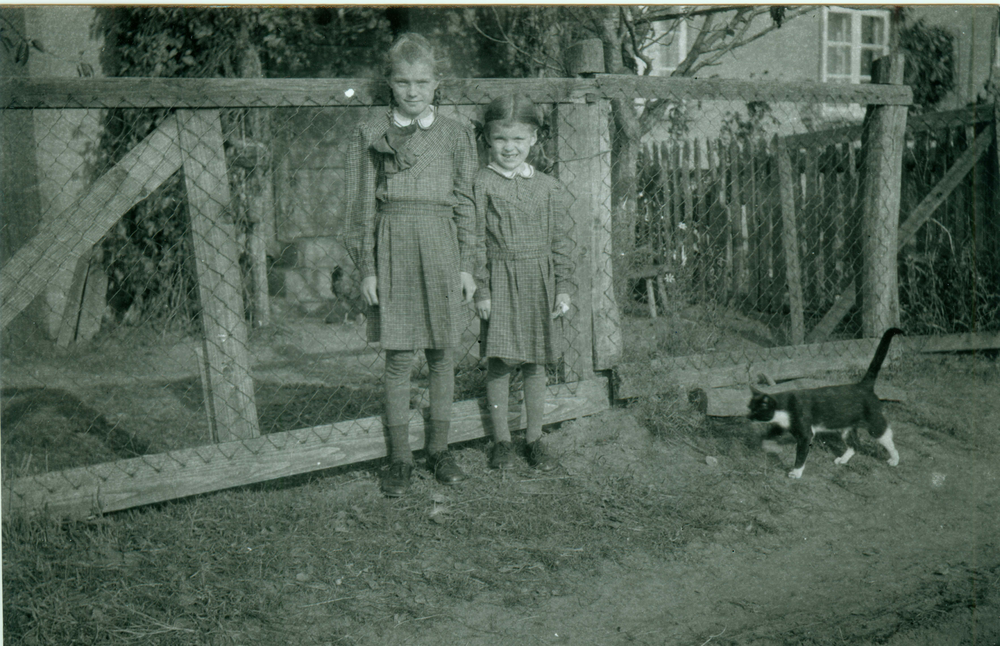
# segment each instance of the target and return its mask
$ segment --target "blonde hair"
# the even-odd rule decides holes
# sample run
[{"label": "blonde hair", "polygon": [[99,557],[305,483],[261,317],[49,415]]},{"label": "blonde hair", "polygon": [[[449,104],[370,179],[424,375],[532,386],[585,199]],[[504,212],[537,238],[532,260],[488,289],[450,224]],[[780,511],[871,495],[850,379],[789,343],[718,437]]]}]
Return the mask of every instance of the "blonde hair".
[{"label": "blonde hair", "polygon": [[429,64],[436,79],[440,79],[443,75],[444,61],[438,58],[436,50],[429,40],[420,34],[407,32],[399,35],[391,45],[385,57],[384,72],[386,78],[391,76],[395,64],[402,62],[412,64],[420,62]]}]

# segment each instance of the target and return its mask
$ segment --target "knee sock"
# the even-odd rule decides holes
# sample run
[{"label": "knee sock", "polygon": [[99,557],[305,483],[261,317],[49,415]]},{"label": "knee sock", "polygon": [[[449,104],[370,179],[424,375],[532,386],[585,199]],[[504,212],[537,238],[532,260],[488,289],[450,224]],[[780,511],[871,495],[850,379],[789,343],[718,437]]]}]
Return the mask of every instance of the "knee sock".
[{"label": "knee sock", "polygon": [[526,440],[529,444],[541,438],[544,415],[544,406],[546,395],[546,384],[547,378],[544,364],[527,363],[522,366],[522,373],[524,385],[524,397],[526,409],[527,425]]},{"label": "knee sock", "polygon": [[448,349],[426,349],[425,354],[428,363],[429,379],[430,419],[426,429],[426,449],[428,454],[435,454],[447,449],[452,407],[454,396],[454,368],[452,351]]},{"label": "knee sock", "polygon": [[391,461],[414,462],[408,436],[410,385],[410,376],[414,352],[387,350],[385,358],[385,396],[386,424],[389,436],[389,457]]},{"label": "knee sock", "polygon": [[493,428],[494,442],[511,442],[511,437],[508,424],[509,391],[510,375],[513,368],[501,359],[491,357],[488,361],[488,366],[486,386],[488,407]]}]

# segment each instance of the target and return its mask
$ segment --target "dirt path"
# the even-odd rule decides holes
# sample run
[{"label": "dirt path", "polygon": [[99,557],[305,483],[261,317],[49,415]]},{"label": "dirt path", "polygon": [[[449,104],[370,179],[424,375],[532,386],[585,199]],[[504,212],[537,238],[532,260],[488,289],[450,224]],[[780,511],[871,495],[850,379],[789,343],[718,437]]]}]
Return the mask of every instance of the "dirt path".
[{"label": "dirt path", "polygon": [[[713,535],[688,541],[679,549],[666,554],[634,549],[625,560],[603,562],[597,575],[580,581],[571,594],[544,595],[528,606],[511,608],[488,596],[451,610],[421,626],[401,625],[387,643],[410,644],[438,643],[475,644],[890,644],[895,645],[1000,644],[1000,467],[997,462],[1000,416],[995,391],[971,377],[958,379],[968,411],[951,417],[945,405],[954,398],[925,376],[903,381],[913,400],[888,407],[903,458],[899,468],[887,468],[873,443],[846,468],[833,465],[831,453],[815,448],[802,481],[783,478],[792,454],[791,446],[778,456],[748,456],[758,472],[729,479],[725,472],[732,461],[721,455],[715,472],[695,446],[676,446],[650,438],[623,412],[574,423],[551,437],[565,452],[567,467],[578,477],[600,478],[610,470],[626,470],[652,488],[704,481],[707,488],[722,491],[722,505],[731,511],[734,523]],[[757,487],[747,485],[747,475],[762,479]],[[630,541],[627,524],[621,530],[621,541]],[[732,440],[737,454],[742,450],[739,437]],[[645,530],[658,531],[653,520]]]}]

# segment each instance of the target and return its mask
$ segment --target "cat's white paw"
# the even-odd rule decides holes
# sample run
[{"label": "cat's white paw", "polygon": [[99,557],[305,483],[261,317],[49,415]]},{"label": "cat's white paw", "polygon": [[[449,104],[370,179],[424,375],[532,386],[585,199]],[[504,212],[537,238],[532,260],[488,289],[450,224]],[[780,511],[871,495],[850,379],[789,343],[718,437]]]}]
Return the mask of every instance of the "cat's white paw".
[{"label": "cat's white paw", "polygon": [[767,453],[780,453],[780,447],[778,443],[772,440],[762,440],[761,445],[762,450]]},{"label": "cat's white paw", "polygon": [[803,473],[804,467],[795,469],[789,471],[788,476],[790,478],[796,479],[800,479]]},{"label": "cat's white paw", "polygon": [[855,452],[852,448],[847,448],[844,454],[834,460],[835,464],[842,465],[847,464]]},{"label": "cat's white paw", "polygon": [[894,453],[887,461],[887,465],[895,467],[899,464],[899,457],[898,453]]}]

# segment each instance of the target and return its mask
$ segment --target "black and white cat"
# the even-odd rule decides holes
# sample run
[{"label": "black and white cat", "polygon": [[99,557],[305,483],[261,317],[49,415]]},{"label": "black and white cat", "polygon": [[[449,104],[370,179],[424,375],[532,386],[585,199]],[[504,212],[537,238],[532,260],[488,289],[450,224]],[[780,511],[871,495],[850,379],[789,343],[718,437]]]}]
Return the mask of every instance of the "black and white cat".
[{"label": "black and white cat", "polygon": [[748,417],[752,420],[771,423],[769,431],[762,440],[762,449],[773,452],[777,447],[773,439],[787,431],[796,439],[796,456],[794,467],[787,476],[800,479],[814,435],[820,433],[839,433],[846,446],[844,453],[835,459],[835,464],[846,464],[859,446],[857,427],[864,427],[889,453],[888,465],[895,466],[899,463],[899,455],[893,442],[893,431],[881,412],[881,402],[874,392],[874,383],[887,354],[893,336],[904,333],[899,328],[891,328],[884,333],[865,376],[858,383],[768,394],[751,385],[752,394]]}]

